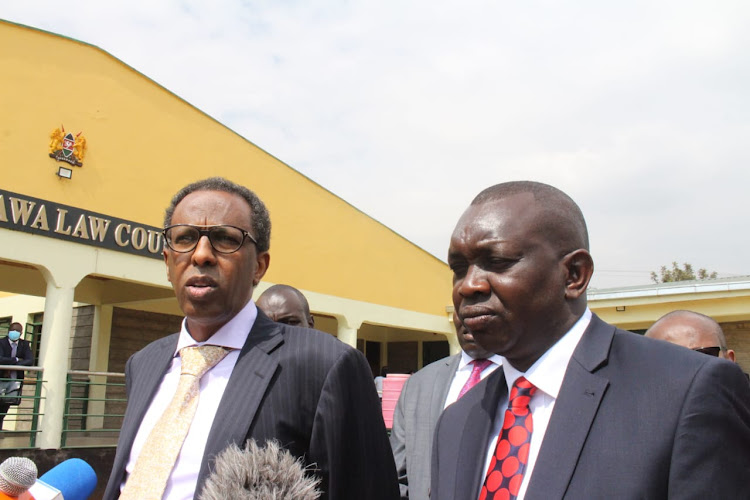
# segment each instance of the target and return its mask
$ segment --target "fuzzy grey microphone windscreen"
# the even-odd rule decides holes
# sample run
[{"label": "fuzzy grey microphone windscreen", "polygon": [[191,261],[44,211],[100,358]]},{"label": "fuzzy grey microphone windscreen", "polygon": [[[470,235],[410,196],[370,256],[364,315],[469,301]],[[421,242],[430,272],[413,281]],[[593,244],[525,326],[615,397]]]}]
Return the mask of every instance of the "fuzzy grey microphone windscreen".
[{"label": "fuzzy grey microphone windscreen", "polygon": [[216,457],[214,469],[207,480],[198,500],[317,500],[322,493],[317,489],[321,478],[305,475],[306,469],[301,460],[293,457],[289,451],[282,448],[276,441],[269,441],[261,448],[254,440],[248,440],[243,450],[234,444],[224,450]]}]

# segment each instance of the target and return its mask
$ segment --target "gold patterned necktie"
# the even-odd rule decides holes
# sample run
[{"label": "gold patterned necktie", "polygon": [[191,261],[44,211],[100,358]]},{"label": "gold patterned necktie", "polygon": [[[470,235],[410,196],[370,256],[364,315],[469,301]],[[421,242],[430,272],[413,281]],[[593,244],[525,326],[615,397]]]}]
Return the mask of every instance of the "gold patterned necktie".
[{"label": "gold patterned necktie", "polygon": [[129,475],[120,497],[121,500],[161,500],[167,483],[193,419],[198,403],[201,377],[227,355],[228,350],[218,346],[205,345],[187,347],[180,349],[181,365],[181,373],[176,392],[169,405],[150,433],[136,461],[133,472]]}]

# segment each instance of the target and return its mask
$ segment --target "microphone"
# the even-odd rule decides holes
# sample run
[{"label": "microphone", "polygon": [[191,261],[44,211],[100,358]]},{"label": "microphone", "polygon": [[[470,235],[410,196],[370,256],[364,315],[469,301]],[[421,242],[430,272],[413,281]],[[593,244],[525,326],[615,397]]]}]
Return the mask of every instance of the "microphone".
[{"label": "microphone", "polygon": [[300,459],[294,457],[276,441],[267,441],[265,447],[259,447],[255,440],[248,440],[243,450],[233,443],[216,457],[214,470],[207,479],[200,496],[198,500],[224,500],[228,499],[259,500],[283,499],[288,500],[317,500],[322,492],[316,488],[321,481],[319,477],[305,475],[307,470]]},{"label": "microphone", "polygon": [[36,483],[38,471],[36,466],[32,460],[22,457],[9,457],[0,464],[0,500],[11,499],[17,498],[23,493]]},{"label": "microphone", "polygon": [[87,500],[96,488],[97,480],[96,474],[91,466],[83,460],[76,458],[72,458],[62,462],[44,474],[28,489],[34,500]]}]

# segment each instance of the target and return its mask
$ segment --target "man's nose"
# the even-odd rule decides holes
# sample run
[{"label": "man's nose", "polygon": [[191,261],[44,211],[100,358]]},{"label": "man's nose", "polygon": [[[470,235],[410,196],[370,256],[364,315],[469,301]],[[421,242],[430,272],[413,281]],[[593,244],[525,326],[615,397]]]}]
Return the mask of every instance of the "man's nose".
[{"label": "man's nose", "polygon": [[216,261],[216,252],[211,244],[207,235],[201,235],[195,249],[193,251],[192,259],[195,264],[199,266],[210,265],[214,264]]},{"label": "man's nose", "polygon": [[490,289],[486,271],[483,270],[475,265],[471,265],[467,270],[466,274],[459,284],[458,293],[466,298],[477,294],[488,294]]}]

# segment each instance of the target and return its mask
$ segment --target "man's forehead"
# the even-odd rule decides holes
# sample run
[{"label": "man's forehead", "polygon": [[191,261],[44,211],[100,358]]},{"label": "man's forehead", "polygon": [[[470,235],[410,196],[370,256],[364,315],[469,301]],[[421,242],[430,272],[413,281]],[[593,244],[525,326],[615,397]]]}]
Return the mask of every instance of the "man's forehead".
[{"label": "man's forehead", "polygon": [[265,303],[279,307],[283,306],[294,307],[301,307],[302,302],[294,291],[285,289],[283,290],[275,290],[269,293],[264,294],[262,298]]},{"label": "man's forehead", "polygon": [[273,292],[267,293],[262,295],[261,299],[265,303],[271,305],[279,305],[287,302],[287,298],[280,292]]},{"label": "man's forehead", "polygon": [[489,244],[503,240],[516,242],[533,239],[537,225],[536,221],[541,212],[530,193],[523,193],[498,200],[487,201],[481,204],[469,206],[457,224],[451,238],[451,248],[455,242],[468,240],[481,241]]},{"label": "man's forehead", "polygon": [[212,223],[233,223],[223,219],[235,219],[239,218],[245,220],[248,216],[252,218],[250,207],[242,197],[236,194],[223,191],[209,190],[199,190],[185,196],[175,207],[173,218],[173,223],[178,219],[185,217],[211,217],[215,219]]},{"label": "man's forehead", "polygon": [[491,200],[478,204],[469,206],[462,215],[457,225],[456,230],[464,229],[469,227],[477,229],[494,229],[500,224],[505,224],[521,217],[526,218],[534,215],[538,212],[539,208],[531,193],[521,193],[495,200]]}]

